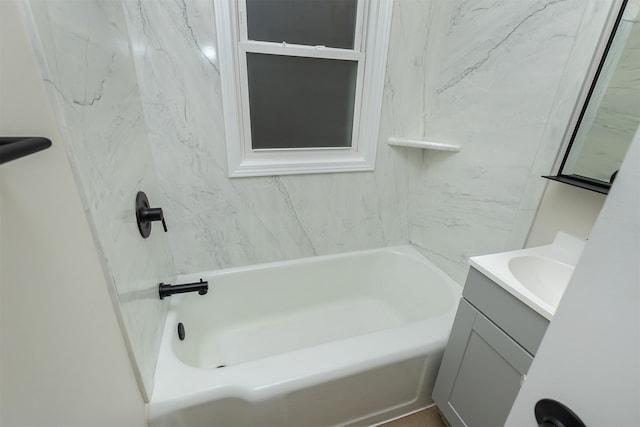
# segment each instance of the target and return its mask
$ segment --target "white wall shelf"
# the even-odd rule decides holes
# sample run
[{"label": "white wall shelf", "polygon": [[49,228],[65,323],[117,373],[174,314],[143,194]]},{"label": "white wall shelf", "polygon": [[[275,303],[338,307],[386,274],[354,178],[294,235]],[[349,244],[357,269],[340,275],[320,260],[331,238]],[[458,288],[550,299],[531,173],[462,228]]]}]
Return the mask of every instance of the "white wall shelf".
[{"label": "white wall shelf", "polygon": [[388,145],[395,146],[409,147],[433,150],[444,151],[459,152],[461,147],[458,145],[422,140],[405,138],[391,137],[388,140]]}]

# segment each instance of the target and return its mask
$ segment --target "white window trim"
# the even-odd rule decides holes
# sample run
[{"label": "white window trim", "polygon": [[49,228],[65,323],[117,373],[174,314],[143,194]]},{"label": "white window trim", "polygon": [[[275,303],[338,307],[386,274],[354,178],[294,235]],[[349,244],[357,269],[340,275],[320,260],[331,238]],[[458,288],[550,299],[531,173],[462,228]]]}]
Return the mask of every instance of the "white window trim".
[{"label": "white window trim", "polygon": [[[214,0],[220,65],[220,72],[227,150],[229,177],[236,177],[359,171],[370,171],[374,169],[383,92],[387,52],[391,23],[393,0],[363,0],[361,4],[366,5],[365,25],[364,49],[358,52],[343,49],[321,48],[297,45],[275,46],[271,43],[240,40],[237,16],[238,9],[237,0]],[[239,63],[239,49],[247,49],[252,52],[272,52],[280,54],[315,56],[313,51],[322,50],[322,58],[328,53],[339,59],[357,59],[364,54],[365,67],[360,59],[358,68],[359,78],[363,77],[360,92],[356,91],[356,110],[354,114],[353,147],[337,148],[275,149],[265,150],[253,150],[244,135],[250,127],[242,112],[241,101],[246,94],[242,94],[240,79],[246,78]],[[356,38],[356,46],[361,42]]]}]

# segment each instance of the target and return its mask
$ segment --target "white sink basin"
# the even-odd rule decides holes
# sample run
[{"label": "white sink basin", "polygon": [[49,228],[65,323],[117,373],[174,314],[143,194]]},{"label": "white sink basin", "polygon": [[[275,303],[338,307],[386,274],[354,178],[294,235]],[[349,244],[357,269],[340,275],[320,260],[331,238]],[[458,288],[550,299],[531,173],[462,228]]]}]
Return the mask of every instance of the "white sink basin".
[{"label": "white sink basin", "polygon": [[491,279],[524,303],[549,320],[552,318],[571,277],[575,266],[584,247],[584,241],[559,231],[552,244],[548,245],[474,257],[470,258],[470,265]]},{"label": "white sink basin", "polygon": [[508,262],[508,267],[515,278],[525,287],[551,306],[556,307],[560,300],[574,270],[572,266],[553,259],[540,256],[530,255],[524,255],[511,258]]}]

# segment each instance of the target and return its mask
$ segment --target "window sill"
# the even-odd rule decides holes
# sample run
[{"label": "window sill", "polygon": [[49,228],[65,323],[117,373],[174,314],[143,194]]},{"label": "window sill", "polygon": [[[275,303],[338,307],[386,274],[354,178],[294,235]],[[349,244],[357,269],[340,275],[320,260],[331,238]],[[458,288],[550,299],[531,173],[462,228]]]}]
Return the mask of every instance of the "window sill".
[{"label": "window sill", "polygon": [[288,152],[279,151],[271,152],[256,152],[249,154],[243,159],[237,159],[236,163],[230,164],[229,176],[232,178],[241,177],[267,176],[301,174],[329,173],[373,171],[375,159],[374,153],[360,153],[342,150],[300,150]]}]

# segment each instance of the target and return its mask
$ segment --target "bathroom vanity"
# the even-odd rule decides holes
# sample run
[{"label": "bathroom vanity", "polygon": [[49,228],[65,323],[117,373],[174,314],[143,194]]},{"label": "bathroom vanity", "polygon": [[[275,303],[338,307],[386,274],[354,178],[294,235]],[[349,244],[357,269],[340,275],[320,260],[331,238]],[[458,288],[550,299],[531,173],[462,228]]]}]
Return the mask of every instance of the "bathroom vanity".
[{"label": "bathroom vanity", "polygon": [[551,245],[471,258],[471,264],[453,327],[434,389],[433,398],[443,415],[452,426],[496,426],[503,425],[531,364],[584,245],[580,240],[560,232]]}]

